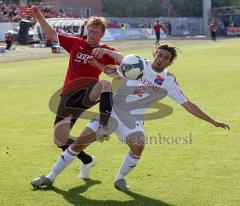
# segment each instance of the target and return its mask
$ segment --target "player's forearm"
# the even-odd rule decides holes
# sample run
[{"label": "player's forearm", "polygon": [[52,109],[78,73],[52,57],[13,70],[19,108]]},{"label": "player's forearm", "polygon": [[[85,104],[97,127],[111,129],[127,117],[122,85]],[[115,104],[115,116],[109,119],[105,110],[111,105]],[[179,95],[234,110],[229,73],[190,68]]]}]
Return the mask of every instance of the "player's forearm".
[{"label": "player's forearm", "polygon": [[104,72],[104,70],[106,66],[98,62],[96,62],[94,66],[100,70],[100,71]]},{"label": "player's forearm", "polygon": [[120,66],[116,65],[107,65],[104,70],[104,73],[113,78],[117,79],[121,79],[122,78],[119,74],[117,70],[117,68]]},{"label": "player's forearm", "polygon": [[95,66],[100,70],[109,76],[113,78],[121,78],[119,75],[117,71],[117,67],[113,67],[115,66],[113,65],[114,66],[108,65],[107,66],[102,64],[98,62],[97,62]]},{"label": "player's forearm", "polygon": [[115,59],[117,63],[120,64],[122,60],[124,57],[118,52],[111,50],[108,49],[107,51],[107,55],[114,59],[114,61]]},{"label": "player's forearm", "polygon": [[197,117],[214,125],[215,121],[214,119],[213,119],[200,109],[198,106],[191,102],[186,102],[188,103],[185,103],[182,105],[186,110],[192,114]]},{"label": "player's forearm", "polygon": [[37,17],[36,17],[40,25],[43,30],[44,33],[52,40],[57,42],[58,40],[57,32],[51,27],[42,14],[43,13],[39,13]]}]

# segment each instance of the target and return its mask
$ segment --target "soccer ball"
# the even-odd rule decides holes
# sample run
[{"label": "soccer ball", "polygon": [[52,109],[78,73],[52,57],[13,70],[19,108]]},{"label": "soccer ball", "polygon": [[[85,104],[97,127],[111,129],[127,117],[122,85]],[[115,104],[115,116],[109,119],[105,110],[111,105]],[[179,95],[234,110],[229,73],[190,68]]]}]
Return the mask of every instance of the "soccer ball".
[{"label": "soccer ball", "polygon": [[122,62],[121,63],[118,71],[127,79],[131,80],[135,80],[139,79],[143,76],[145,68],[146,68],[146,64],[143,58],[139,56],[134,54],[130,54],[123,58]]}]

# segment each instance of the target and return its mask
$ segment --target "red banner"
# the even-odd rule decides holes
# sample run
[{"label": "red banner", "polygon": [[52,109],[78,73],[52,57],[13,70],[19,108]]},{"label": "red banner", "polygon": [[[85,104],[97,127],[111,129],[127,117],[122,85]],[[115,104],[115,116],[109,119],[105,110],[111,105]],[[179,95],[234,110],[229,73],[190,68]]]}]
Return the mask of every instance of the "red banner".
[{"label": "red banner", "polygon": [[227,35],[231,36],[235,36],[240,35],[240,27],[228,27],[227,30]]}]

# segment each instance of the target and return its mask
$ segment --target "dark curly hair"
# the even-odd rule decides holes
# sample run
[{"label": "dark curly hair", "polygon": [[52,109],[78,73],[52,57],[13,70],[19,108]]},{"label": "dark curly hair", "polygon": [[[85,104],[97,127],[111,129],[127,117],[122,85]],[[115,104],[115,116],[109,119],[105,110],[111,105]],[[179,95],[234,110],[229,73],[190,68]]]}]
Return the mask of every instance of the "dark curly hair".
[{"label": "dark curly hair", "polygon": [[155,50],[153,52],[153,57],[155,57],[155,56],[160,49],[163,49],[168,51],[171,55],[172,56],[170,60],[172,64],[173,62],[177,57],[177,50],[180,50],[177,47],[171,44],[167,43],[162,43],[164,44],[156,44]]}]

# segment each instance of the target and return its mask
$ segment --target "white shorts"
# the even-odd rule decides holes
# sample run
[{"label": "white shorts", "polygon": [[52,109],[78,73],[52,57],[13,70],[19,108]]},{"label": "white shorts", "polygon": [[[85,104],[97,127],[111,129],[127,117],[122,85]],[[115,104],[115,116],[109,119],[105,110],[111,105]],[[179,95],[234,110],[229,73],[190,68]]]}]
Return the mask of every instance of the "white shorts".
[{"label": "white shorts", "polygon": [[[116,132],[117,135],[120,141],[125,143],[126,141],[126,137],[133,133],[138,132],[143,132],[144,134],[144,127],[143,129],[144,122],[142,121],[135,121],[130,123],[132,123],[132,127],[130,129],[128,122],[122,121],[120,120],[114,111],[115,110],[112,110],[111,117],[109,120],[108,127],[113,128],[113,131]],[[95,117],[88,123],[87,127],[91,129],[95,132],[98,130],[99,124],[99,115]]]}]

